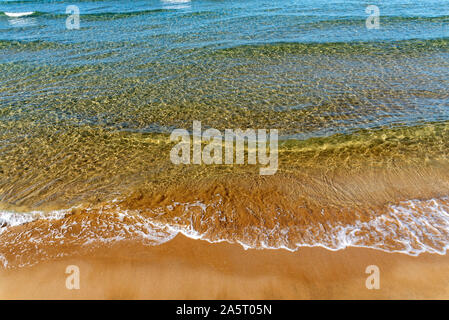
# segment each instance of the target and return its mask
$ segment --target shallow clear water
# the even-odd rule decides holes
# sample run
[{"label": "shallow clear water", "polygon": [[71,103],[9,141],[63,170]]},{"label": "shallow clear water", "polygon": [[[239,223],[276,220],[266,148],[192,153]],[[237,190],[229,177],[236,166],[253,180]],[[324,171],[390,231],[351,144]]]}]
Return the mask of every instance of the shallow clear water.
[{"label": "shallow clear water", "polygon": [[446,1],[386,1],[379,4],[381,12],[380,29],[367,29],[365,25],[367,4],[363,1],[256,1],[80,1],[80,30],[68,30],[65,25],[67,4],[62,1],[1,1],[0,12],[35,12],[29,16],[14,18],[4,14],[0,16],[0,68],[2,121],[31,121],[33,125],[63,123],[69,125],[97,125],[113,129],[143,131],[163,131],[164,127],[190,127],[192,118],[207,121],[209,126],[222,127],[249,126],[281,128],[288,134],[303,133],[329,134],[355,128],[447,120],[447,95],[449,15]]}]

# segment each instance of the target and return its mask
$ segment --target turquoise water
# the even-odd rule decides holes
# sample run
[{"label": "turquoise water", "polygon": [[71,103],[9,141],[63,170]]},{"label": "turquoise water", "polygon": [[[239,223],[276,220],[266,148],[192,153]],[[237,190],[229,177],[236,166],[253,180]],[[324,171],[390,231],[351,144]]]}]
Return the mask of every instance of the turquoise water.
[{"label": "turquoise water", "polygon": [[[449,9],[447,1],[379,1],[381,28],[368,30],[365,25],[367,1],[245,1],[82,1],[77,4],[80,11],[80,30],[68,30],[65,23],[67,2],[61,1],[1,1],[0,9],[0,46],[1,116],[15,115],[17,108],[33,117],[48,116],[37,111],[57,113],[58,120],[107,124],[127,122],[124,126],[131,130],[185,125],[192,119],[155,119],[154,115],[142,116],[150,119],[134,120],[136,107],[152,105],[163,109],[166,104],[206,104],[215,109],[214,117],[224,108],[258,108],[269,113],[273,110],[295,109],[330,103],[336,100],[349,105],[369,103],[379,108],[384,105],[381,123],[447,120],[447,62]],[[79,106],[79,110],[68,107],[76,99],[106,99],[128,103],[131,94],[134,98],[130,111],[134,116],[112,106],[107,111]],[[377,126],[380,116],[362,110],[363,119],[342,120],[338,118],[352,110],[342,110],[337,117],[327,114],[320,115],[338,119],[324,130],[336,132],[335,125],[354,127]],[[301,133],[320,130],[316,126],[279,120],[269,126],[277,126],[291,133]],[[404,114],[381,96],[390,89],[409,110]],[[5,12],[35,12],[31,15],[17,18],[7,16]],[[355,91],[355,102],[343,94],[348,90]],[[232,125],[251,125],[237,120]],[[63,99],[65,107],[53,106]],[[267,94],[267,88],[278,92]]]},{"label": "turquoise water", "polygon": [[[368,30],[365,25],[367,1],[162,1],[81,1],[76,4],[80,11],[80,30],[66,29],[66,7],[70,4],[63,1],[0,1],[0,18],[0,116],[7,121],[21,120],[36,125],[65,121],[68,125],[91,124],[128,130],[165,131],[174,127],[189,127],[192,119],[209,120],[211,126],[219,127],[252,126],[278,127],[286,133],[306,137],[385,125],[447,120],[448,30],[448,1],[378,1],[380,12],[380,28]],[[168,109],[186,109],[186,114],[174,116],[173,112],[160,112]],[[29,16],[11,17],[4,13],[35,12]],[[298,117],[309,117],[308,121],[298,121]],[[193,117],[191,109],[202,112]],[[292,114],[278,113],[292,110]]]}]

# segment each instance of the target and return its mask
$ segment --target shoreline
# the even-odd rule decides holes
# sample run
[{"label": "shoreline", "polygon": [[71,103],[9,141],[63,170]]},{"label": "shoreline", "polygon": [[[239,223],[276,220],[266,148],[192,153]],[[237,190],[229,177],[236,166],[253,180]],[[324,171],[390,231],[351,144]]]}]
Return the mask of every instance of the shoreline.
[{"label": "shoreline", "polygon": [[[304,247],[295,252],[283,250],[252,249],[244,250],[239,244],[219,243],[212,244],[205,241],[190,239],[178,234],[173,240],[157,246],[147,246],[137,241],[117,242],[107,247],[91,248],[73,256],[38,263],[34,266],[0,271],[0,299],[449,299],[449,280],[447,276],[449,265],[449,256],[425,253],[415,257],[399,253],[389,253],[369,248],[349,248],[333,251],[317,247]],[[65,272],[68,265],[77,265],[80,270],[80,290],[68,290],[65,286],[67,276]],[[367,290],[365,283],[368,276],[365,272],[368,265],[377,265],[380,270],[380,290]]]}]

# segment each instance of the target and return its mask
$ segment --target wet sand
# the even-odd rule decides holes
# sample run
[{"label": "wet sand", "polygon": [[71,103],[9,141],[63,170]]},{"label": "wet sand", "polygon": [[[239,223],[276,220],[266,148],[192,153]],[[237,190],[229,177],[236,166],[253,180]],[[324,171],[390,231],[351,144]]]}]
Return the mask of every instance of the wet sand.
[{"label": "wet sand", "polygon": [[[94,249],[75,256],[40,263],[34,266],[0,271],[0,299],[449,299],[449,255],[424,254],[414,257],[398,253],[388,253],[372,249],[350,248],[338,251],[331,251],[321,248],[302,248],[296,252],[281,250],[244,250],[240,245],[224,243],[212,244],[178,235],[175,239],[159,246],[145,246],[138,242],[118,242],[107,248]],[[67,290],[65,286],[67,276],[65,272],[67,265],[77,265],[80,269],[80,290]],[[380,269],[380,290],[368,290],[364,284],[369,275],[364,272],[368,265],[377,265]]]}]

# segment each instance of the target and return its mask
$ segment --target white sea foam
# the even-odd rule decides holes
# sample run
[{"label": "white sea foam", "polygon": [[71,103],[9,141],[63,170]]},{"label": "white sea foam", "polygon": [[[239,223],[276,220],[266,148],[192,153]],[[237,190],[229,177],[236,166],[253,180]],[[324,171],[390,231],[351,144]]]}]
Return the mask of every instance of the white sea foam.
[{"label": "white sea foam", "polygon": [[34,14],[33,10],[28,12],[4,12],[5,15],[11,17],[21,17],[28,16]]},{"label": "white sea foam", "polygon": [[[151,245],[158,245],[171,240],[179,234],[195,240],[199,239],[214,243],[222,242],[237,243],[246,249],[256,248],[261,249],[281,249],[295,251],[302,247],[322,247],[333,251],[351,247],[359,247],[372,248],[388,252],[400,252],[414,256],[424,252],[445,254],[449,246],[449,203],[448,198],[427,200],[412,200],[389,206],[382,214],[373,213],[371,220],[349,224],[330,222],[325,225],[320,224],[303,226],[285,226],[277,222],[273,228],[269,229],[263,226],[251,225],[238,234],[217,234],[208,229],[208,225],[214,225],[217,220],[223,221],[217,206],[223,200],[218,196],[216,201],[206,204],[199,201],[188,203],[173,202],[167,209],[174,210],[180,206],[184,216],[171,218],[168,222],[164,219],[152,218],[137,211],[120,210],[117,200],[100,210],[86,209],[87,215],[72,219],[70,215],[71,209],[55,211],[47,213],[36,211],[25,214],[21,213],[0,211],[0,225],[5,225],[0,230],[0,234],[9,228],[34,221],[38,219],[53,220],[65,219],[56,228],[38,230],[30,229],[21,232],[20,237],[13,237],[15,241],[24,241],[37,245],[47,243],[61,244],[73,239],[86,245],[99,244],[109,244],[128,239],[141,239]],[[203,232],[196,231],[192,211],[200,213]],[[7,268],[8,262],[4,254],[0,252],[0,264]],[[159,217],[164,215],[164,207],[151,212]],[[303,234],[300,242],[291,242],[298,234]],[[21,262],[21,265],[33,264],[30,262]],[[74,235],[72,230],[78,230],[79,234]],[[11,244],[5,243],[5,249]],[[210,215],[211,211],[217,214]]]},{"label": "white sea foam", "polygon": [[191,0],[162,0],[163,8],[166,9],[183,9],[190,8],[191,6]]},{"label": "white sea foam", "polygon": [[[291,251],[295,251],[302,247],[321,247],[334,251],[350,247],[360,247],[376,249],[387,252],[399,252],[414,256],[424,252],[435,253],[444,255],[449,247],[449,211],[448,198],[404,201],[397,205],[392,205],[387,208],[384,213],[376,215],[373,211],[373,218],[367,222],[356,221],[351,224],[329,223],[325,226],[321,225],[313,225],[305,227],[296,226],[283,228],[278,224],[272,229],[268,229],[258,226],[249,226],[244,238],[210,238],[207,233],[200,233],[190,224],[170,224],[165,226],[172,234],[180,233],[189,238],[205,240],[211,243],[223,242],[238,243],[244,248],[283,249]],[[197,206],[205,214],[209,205],[197,202],[189,204],[175,203],[170,207],[172,211],[175,206],[182,205],[187,210]],[[293,244],[289,242],[289,235],[301,232],[310,235],[306,240]],[[270,245],[268,240],[274,236],[277,240],[276,245]],[[163,227],[160,223],[153,222],[153,224]]]},{"label": "white sea foam", "polygon": [[3,228],[0,227],[0,234],[5,227],[12,227],[20,225],[34,221],[40,219],[44,219],[48,220],[59,219],[63,218],[73,209],[67,209],[65,210],[57,210],[49,212],[35,211],[25,213],[21,213],[10,211],[0,211],[0,226],[3,226]]}]

